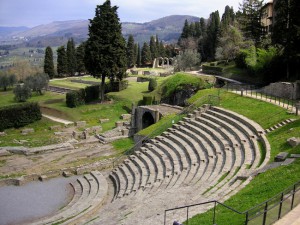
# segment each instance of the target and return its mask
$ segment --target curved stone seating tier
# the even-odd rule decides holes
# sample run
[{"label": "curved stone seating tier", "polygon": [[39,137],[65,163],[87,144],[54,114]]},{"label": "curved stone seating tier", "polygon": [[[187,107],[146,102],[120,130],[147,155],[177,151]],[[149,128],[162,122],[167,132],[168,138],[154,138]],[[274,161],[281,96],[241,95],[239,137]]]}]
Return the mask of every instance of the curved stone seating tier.
[{"label": "curved stone seating tier", "polygon": [[[111,202],[105,205],[94,217],[90,217],[91,224],[117,224],[121,221],[125,224],[162,224],[162,212],[167,208],[210,200],[224,200],[235,193],[251,181],[252,177],[250,175],[257,170],[261,156],[257,141],[261,140],[267,150],[267,156],[261,167],[265,164],[269,158],[270,147],[261,127],[254,122],[233,112],[217,107],[207,107],[195,111],[160,135],[146,143],[110,172],[109,177],[113,184],[114,191]],[[96,200],[98,184],[92,182],[93,173],[86,175],[73,184],[75,195],[68,206],[55,216],[55,220],[46,220],[52,223],[74,216],[70,221],[75,221],[78,225],[76,218],[82,214],[86,215],[97,202]]]},{"label": "curved stone seating tier", "polygon": [[39,224],[69,224],[75,221],[77,223],[82,220],[83,215],[85,218],[89,213],[93,213],[94,211],[99,209],[102,204],[106,201],[108,190],[108,185],[105,177],[98,171],[94,171],[89,174],[84,175],[84,176],[79,178],[73,183],[71,185],[74,189],[74,195],[72,199],[68,205],[53,215],[50,216],[31,223],[30,224],[38,225]]},{"label": "curved stone seating tier", "polygon": [[246,152],[250,155],[248,156],[252,156],[252,158],[250,162],[246,163],[246,164],[254,166],[254,168],[258,165],[259,159],[259,157],[255,157],[261,153],[258,151],[259,152],[255,151],[260,149],[258,148],[257,141],[257,135],[250,130],[249,127],[246,126],[239,121],[233,119],[228,116],[212,110],[206,112],[209,114],[218,117],[219,119],[227,122],[233,126],[241,132],[238,133],[242,135],[239,137],[244,137],[243,142],[247,144],[244,144],[245,148],[248,146],[246,145],[251,145],[246,149],[252,151],[254,151],[250,154],[249,152]]}]

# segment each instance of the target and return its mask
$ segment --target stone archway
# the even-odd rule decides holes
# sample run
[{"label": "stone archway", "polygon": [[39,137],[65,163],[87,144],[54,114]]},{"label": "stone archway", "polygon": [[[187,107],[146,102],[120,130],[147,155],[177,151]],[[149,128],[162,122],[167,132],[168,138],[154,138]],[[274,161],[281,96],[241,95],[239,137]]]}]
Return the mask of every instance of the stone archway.
[{"label": "stone archway", "polygon": [[155,121],[151,113],[149,112],[145,112],[142,117],[142,129],[144,129],[155,123]]}]

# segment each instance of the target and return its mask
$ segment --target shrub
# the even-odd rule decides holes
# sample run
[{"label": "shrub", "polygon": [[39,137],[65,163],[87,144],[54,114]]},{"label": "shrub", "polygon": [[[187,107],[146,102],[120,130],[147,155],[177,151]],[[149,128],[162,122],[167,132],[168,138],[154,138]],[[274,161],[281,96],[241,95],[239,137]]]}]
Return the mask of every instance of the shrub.
[{"label": "shrub", "polygon": [[123,80],[121,81],[114,81],[110,82],[110,86],[109,91],[114,92],[118,92],[124,90],[128,87],[128,82],[127,80]]},{"label": "shrub", "polygon": [[85,94],[84,89],[80,89],[80,90],[68,92],[66,95],[66,101],[67,107],[74,108],[81,105],[85,104]]},{"label": "shrub", "polygon": [[[202,65],[202,69],[203,73],[211,74],[216,75],[222,75],[224,68],[217,66],[211,66],[212,64],[208,65]],[[213,65],[215,65],[218,63],[213,63]]]},{"label": "shrub", "polygon": [[183,90],[187,85],[196,89],[197,90],[203,89],[205,85],[204,84],[203,80],[200,78],[195,76],[182,73],[177,73],[176,75],[172,76],[165,80],[164,81],[159,87],[162,97],[163,98],[171,96],[174,92],[179,90]]},{"label": "shrub", "polygon": [[17,85],[14,89],[13,91],[15,95],[14,99],[18,102],[26,102],[27,100],[27,99],[31,97],[31,89],[26,85]]},{"label": "shrub", "polygon": [[26,103],[24,104],[14,105],[6,107],[0,108],[0,116],[1,120],[0,127],[0,131],[2,131],[9,128],[15,128],[22,127],[36,121],[41,120],[42,116],[39,105],[36,103]]},{"label": "shrub", "polygon": [[153,96],[143,96],[143,105],[152,105],[153,100]]},{"label": "shrub", "polygon": [[149,80],[148,90],[150,91],[154,91],[157,87],[157,80],[153,78]]},{"label": "shrub", "polygon": [[48,87],[49,80],[49,76],[46,74],[40,73],[42,74],[38,74],[31,76],[27,77],[25,81],[26,86],[30,87],[32,90],[41,95],[43,94],[42,90]]},{"label": "shrub", "polygon": [[93,86],[88,86],[84,89],[85,93],[85,103],[92,102],[90,101],[98,100],[100,96],[100,85],[97,85]]}]

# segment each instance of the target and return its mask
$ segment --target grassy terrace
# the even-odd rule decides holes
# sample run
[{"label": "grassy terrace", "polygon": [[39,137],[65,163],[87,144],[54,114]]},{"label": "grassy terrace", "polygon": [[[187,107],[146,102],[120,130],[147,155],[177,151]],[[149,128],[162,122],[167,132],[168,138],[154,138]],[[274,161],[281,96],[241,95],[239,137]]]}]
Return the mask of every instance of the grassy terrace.
[{"label": "grassy terrace", "polygon": [[[65,103],[65,95],[48,92],[41,96],[33,93],[33,96],[27,101],[34,102],[38,102],[42,108],[42,112],[61,118],[73,121],[78,121],[82,120],[87,121],[88,126],[99,125],[99,119],[104,118],[110,119],[110,121],[100,125],[103,127],[103,131],[109,130],[115,127],[115,122],[120,119],[121,114],[130,113],[132,103],[136,103],[141,100],[143,95],[148,92],[148,82],[143,83],[129,82],[129,86],[126,90],[116,93],[109,93],[109,97],[113,100],[102,104],[98,103],[83,105],[74,109],[67,107]],[[29,125],[23,128],[34,128],[36,132],[21,138],[27,140],[32,144],[29,146],[38,146],[55,143],[59,141],[48,129],[51,125],[56,125],[57,123],[51,121],[43,118],[42,120]],[[13,146],[20,145],[13,142],[14,139],[20,139],[20,129],[10,129],[6,130],[7,136],[1,138],[0,146]],[[15,104],[19,104],[14,101],[14,95],[11,89],[10,91],[4,92],[0,91],[0,107]],[[59,80],[64,84],[65,80]],[[90,80],[95,78],[85,78]]]},{"label": "grassy terrace", "polygon": [[[287,144],[286,140],[291,137],[300,137],[300,122],[299,117],[288,115],[285,109],[279,107],[265,102],[249,98],[244,98],[232,93],[228,93],[223,91],[218,92],[216,89],[211,89],[198,92],[197,95],[190,99],[190,104],[202,96],[209,94],[220,96],[220,106],[239,113],[259,123],[263,128],[267,128],[276,124],[288,118],[293,118],[297,119],[295,122],[269,133],[267,137],[271,145],[271,161],[273,161],[275,155],[283,151],[291,153],[296,153],[300,154],[300,146],[292,147]],[[234,196],[225,202],[225,204],[237,210],[242,212],[258,204],[263,202],[284,190],[300,180],[300,160],[298,160],[289,166],[282,166],[268,171],[255,177],[251,183]],[[222,207],[218,206],[216,212],[217,217],[216,224],[229,225],[235,225],[242,224],[246,217],[242,217]],[[212,210],[188,220],[190,225],[203,224],[212,224]]]}]

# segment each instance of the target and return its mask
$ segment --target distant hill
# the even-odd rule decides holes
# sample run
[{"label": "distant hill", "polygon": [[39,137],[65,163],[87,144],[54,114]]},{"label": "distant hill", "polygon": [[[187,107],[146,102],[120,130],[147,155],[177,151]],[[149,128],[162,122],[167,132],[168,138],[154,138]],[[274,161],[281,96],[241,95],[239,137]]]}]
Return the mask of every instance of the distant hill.
[{"label": "distant hill", "polygon": [[[49,24],[40,25],[30,29],[24,27],[24,28],[14,32],[3,29],[3,36],[7,37],[12,36],[25,38],[26,43],[24,43],[26,46],[35,47],[57,46],[65,44],[68,38],[73,37],[77,43],[85,40],[88,36],[88,30],[89,20],[73,20],[71,21],[56,21]],[[158,34],[159,40],[166,42],[173,42],[177,41],[181,33],[186,18],[190,22],[199,21],[200,18],[186,15],[172,15],[148,22],[144,23],[135,23],[125,22],[122,24],[123,34],[126,39],[132,33],[136,42],[142,43],[150,40],[150,36]],[[0,35],[1,33],[1,27],[0,29]]]},{"label": "distant hill", "polygon": [[24,26],[18,27],[1,27],[0,25],[0,39],[3,38],[9,37],[19,33],[30,29],[30,28]]}]

